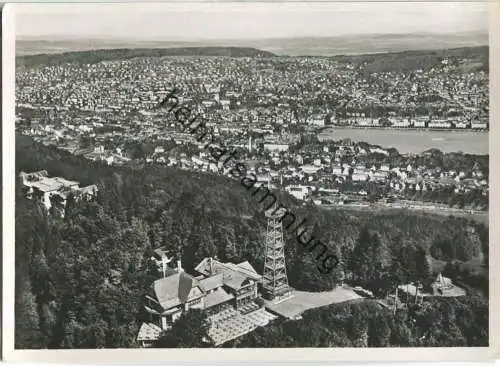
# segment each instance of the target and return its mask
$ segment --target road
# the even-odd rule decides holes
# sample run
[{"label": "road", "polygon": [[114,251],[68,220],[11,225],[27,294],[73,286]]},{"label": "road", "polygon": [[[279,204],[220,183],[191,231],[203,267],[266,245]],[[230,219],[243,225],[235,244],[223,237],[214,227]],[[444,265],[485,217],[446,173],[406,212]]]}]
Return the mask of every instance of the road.
[{"label": "road", "polygon": [[392,203],[388,204],[380,203],[357,203],[355,204],[327,204],[319,206],[327,209],[340,208],[360,210],[369,210],[373,211],[382,210],[410,210],[414,211],[440,215],[448,215],[473,219],[476,221],[481,222],[488,225],[489,221],[489,211],[470,210],[451,208],[443,206],[418,204],[398,203]]}]

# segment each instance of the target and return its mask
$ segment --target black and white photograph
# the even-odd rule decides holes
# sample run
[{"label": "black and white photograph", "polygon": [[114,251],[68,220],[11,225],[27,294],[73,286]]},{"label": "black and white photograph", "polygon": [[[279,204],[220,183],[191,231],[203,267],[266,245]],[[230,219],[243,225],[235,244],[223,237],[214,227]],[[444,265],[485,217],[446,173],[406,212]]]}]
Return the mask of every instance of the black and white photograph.
[{"label": "black and white photograph", "polygon": [[13,330],[15,350],[210,348],[303,348],[308,349],[490,347],[489,265],[490,155],[490,81],[489,10],[486,2],[288,2],[201,3],[152,4],[17,4],[13,7],[15,32],[15,122],[15,157],[15,230],[14,324]]}]

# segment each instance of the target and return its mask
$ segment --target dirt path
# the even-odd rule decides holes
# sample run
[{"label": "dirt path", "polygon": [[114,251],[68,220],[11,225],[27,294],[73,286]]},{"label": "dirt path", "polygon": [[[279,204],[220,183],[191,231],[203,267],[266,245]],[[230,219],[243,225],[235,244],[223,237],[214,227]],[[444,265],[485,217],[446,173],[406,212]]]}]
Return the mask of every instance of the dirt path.
[{"label": "dirt path", "polygon": [[291,298],[279,303],[266,305],[268,309],[283,316],[291,319],[295,318],[307,310],[342,302],[359,299],[363,299],[351,289],[347,287],[338,287],[333,290],[324,292],[314,292],[294,291],[294,296]]}]

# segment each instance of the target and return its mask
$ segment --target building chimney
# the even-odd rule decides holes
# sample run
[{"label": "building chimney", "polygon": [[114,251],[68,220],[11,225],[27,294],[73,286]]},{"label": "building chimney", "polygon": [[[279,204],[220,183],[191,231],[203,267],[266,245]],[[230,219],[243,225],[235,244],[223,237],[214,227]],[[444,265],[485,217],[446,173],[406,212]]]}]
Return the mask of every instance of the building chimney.
[{"label": "building chimney", "polygon": [[182,264],[181,263],[181,259],[180,257],[177,261],[177,269],[178,273],[183,272]]},{"label": "building chimney", "polygon": [[170,263],[172,259],[167,256],[165,251],[160,251],[159,254],[160,254],[161,264],[163,275],[164,278],[166,275],[167,270],[168,266],[168,263]]},{"label": "building chimney", "polygon": [[163,256],[162,259],[162,265],[163,277],[166,277],[166,271],[167,265],[166,256]]},{"label": "building chimney", "polygon": [[214,274],[213,267],[213,260],[211,256],[209,259],[209,267],[210,275],[212,276]]}]

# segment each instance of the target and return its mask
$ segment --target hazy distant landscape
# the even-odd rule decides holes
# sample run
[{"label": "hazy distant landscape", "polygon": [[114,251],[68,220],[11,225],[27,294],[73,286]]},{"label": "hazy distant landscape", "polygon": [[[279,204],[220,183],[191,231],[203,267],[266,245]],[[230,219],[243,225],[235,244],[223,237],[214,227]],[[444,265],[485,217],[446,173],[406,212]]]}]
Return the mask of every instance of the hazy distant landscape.
[{"label": "hazy distant landscape", "polygon": [[178,41],[159,41],[105,39],[65,39],[61,37],[52,37],[48,38],[38,37],[18,37],[16,44],[16,55],[28,55],[44,53],[56,53],[100,49],[131,48],[157,48],[216,46],[252,47],[280,55],[288,55],[292,56],[307,55],[327,56],[345,54],[394,52],[408,50],[420,50],[478,46],[488,44],[488,34],[483,32],[468,32],[466,33],[444,34],[421,33],[406,34],[352,35],[353,36],[281,38],[246,40],[203,40],[186,42]]}]

